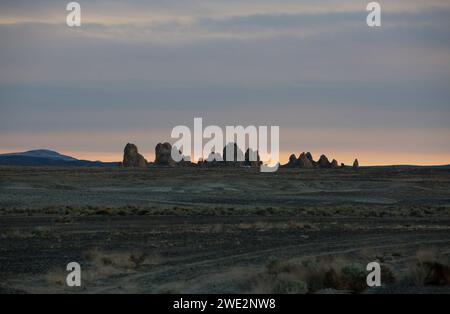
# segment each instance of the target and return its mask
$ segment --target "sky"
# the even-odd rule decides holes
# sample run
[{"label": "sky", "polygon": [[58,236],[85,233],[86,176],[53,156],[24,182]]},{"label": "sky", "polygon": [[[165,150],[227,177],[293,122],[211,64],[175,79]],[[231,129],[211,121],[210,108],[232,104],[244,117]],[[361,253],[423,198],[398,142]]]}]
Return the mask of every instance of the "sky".
[{"label": "sky", "polygon": [[134,142],[149,161],[154,159],[154,148],[158,142],[171,141],[171,129],[178,125],[192,126],[194,117],[203,117],[203,125],[278,125],[280,129],[280,145],[282,161],[286,161],[290,154],[311,151],[316,159],[321,153],[350,165],[356,157],[362,165],[410,164],[426,165],[450,163],[450,2],[445,0],[401,0],[381,1],[382,24],[380,28],[369,28],[366,23],[368,1],[354,0],[148,0],[100,0],[80,1],[82,27],[69,28],[66,24],[66,0],[1,0],[0,8],[0,153],[45,148],[83,159],[120,161],[125,143]]}]

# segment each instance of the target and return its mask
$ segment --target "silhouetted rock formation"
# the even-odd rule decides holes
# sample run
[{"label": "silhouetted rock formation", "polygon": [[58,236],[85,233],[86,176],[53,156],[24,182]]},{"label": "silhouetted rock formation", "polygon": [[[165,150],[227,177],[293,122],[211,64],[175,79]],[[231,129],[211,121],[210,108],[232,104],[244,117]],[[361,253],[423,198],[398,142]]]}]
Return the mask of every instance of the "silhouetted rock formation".
[{"label": "silhouetted rock formation", "polygon": [[[262,163],[260,159],[259,152],[248,149],[244,155],[241,150],[236,143],[228,143],[223,149],[223,154],[212,152],[209,155],[205,160],[202,159],[197,162],[200,167],[239,167],[246,166],[255,167],[259,167]],[[227,148],[234,149],[233,156],[227,161]]]},{"label": "silhouetted rock formation", "polygon": [[[237,166],[244,161],[245,161],[245,157],[243,152],[242,151],[238,146],[236,143],[228,143],[223,149],[223,160],[228,164],[233,163],[233,165]],[[228,149],[232,150],[234,146],[234,156],[230,157],[231,156],[227,156],[227,151]]]},{"label": "silhouetted rock formation", "polygon": [[306,153],[306,158],[310,161],[313,166],[316,167],[318,166],[317,162],[315,162],[311,153],[309,152]]},{"label": "silhouetted rock formation", "polygon": [[125,146],[122,166],[124,167],[137,168],[144,168],[147,166],[147,162],[144,157],[140,154],[138,153],[138,149],[136,145],[129,143]]},{"label": "silhouetted rock formation", "polygon": [[353,169],[358,169],[359,167],[359,163],[358,159],[355,159],[354,163],[353,164]]},{"label": "silhouetted rock formation", "polygon": [[308,155],[304,153],[303,153],[299,156],[298,161],[298,165],[300,168],[309,169],[314,168],[314,166],[311,154],[308,153],[310,157],[309,159],[308,156]]},{"label": "silhouetted rock formation", "polygon": [[328,159],[325,155],[321,155],[320,160],[319,158],[318,164],[320,168],[331,168],[331,164]]},{"label": "silhouetted rock formation", "polygon": [[172,147],[171,144],[166,142],[167,143],[158,143],[156,147],[155,148],[155,165],[172,166],[176,165],[175,161],[173,160],[171,155],[172,151]]},{"label": "silhouetted rock formation", "polygon": [[260,160],[259,152],[257,151],[253,151],[252,149],[248,148],[245,154],[245,164],[246,166],[255,167],[259,167],[262,163]]},{"label": "silhouetted rock formation", "polygon": [[331,168],[335,169],[339,168],[338,161],[335,159],[333,159],[331,163]]},{"label": "silhouetted rock formation", "polygon": [[208,158],[204,160],[201,157],[197,164],[200,167],[218,167],[223,165],[222,157],[220,153],[211,152],[208,157]]},{"label": "silhouetted rock formation", "polygon": [[195,163],[191,162],[190,157],[191,156],[184,156],[182,152],[179,150],[178,152],[182,159],[182,160],[178,162],[174,162],[170,164],[171,166],[175,165],[181,167],[195,167],[198,165]]},{"label": "silhouetted rock formation", "polygon": [[284,167],[291,168],[299,167],[298,166],[298,160],[295,154],[291,154],[289,158],[289,159],[288,163],[284,165]]},{"label": "silhouetted rock formation", "polygon": [[209,162],[219,162],[223,160],[222,157],[220,153],[211,152],[208,157],[206,161]]},{"label": "silhouetted rock formation", "polygon": [[290,155],[288,163],[281,167],[288,168],[293,168],[310,169],[317,168],[332,169],[345,168],[345,164],[341,163],[340,167],[338,161],[334,158],[331,163],[326,155],[321,155],[320,159],[316,162],[313,158],[312,154],[309,152],[302,152],[297,160],[295,154]]}]

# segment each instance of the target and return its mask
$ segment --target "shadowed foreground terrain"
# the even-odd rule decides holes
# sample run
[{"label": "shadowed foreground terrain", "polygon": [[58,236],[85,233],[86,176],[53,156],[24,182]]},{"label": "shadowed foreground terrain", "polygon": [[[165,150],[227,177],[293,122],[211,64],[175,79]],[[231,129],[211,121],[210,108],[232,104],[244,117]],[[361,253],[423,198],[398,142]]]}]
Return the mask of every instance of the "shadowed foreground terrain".
[{"label": "shadowed foreground terrain", "polygon": [[[137,170],[98,168],[36,168],[0,167],[0,292],[27,292],[108,293],[113,292],[172,293],[281,293],[360,292],[385,293],[408,292],[449,292],[450,220],[450,171],[433,169],[359,169],[313,170],[281,169],[276,173],[259,173],[256,169],[239,168],[227,169],[153,168]],[[381,262],[383,287],[374,289],[365,288],[365,265],[373,261]],[[80,262],[82,269],[82,288],[65,288],[66,265],[73,261]]]}]

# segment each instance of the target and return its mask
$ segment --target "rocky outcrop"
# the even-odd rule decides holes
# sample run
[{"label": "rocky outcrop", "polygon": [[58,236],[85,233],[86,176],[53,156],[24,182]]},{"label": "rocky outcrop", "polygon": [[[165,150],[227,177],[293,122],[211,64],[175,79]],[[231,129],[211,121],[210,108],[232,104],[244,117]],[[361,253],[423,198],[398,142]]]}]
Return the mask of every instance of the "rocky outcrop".
[{"label": "rocky outcrop", "polygon": [[125,147],[122,165],[123,167],[132,168],[143,168],[147,167],[147,162],[144,157],[140,154],[139,154],[137,146],[134,144],[128,143]]},{"label": "rocky outcrop", "polygon": [[[326,155],[321,155],[320,159],[316,162],[313,158],[312,154],[309,152],[302,152],[297,160],[295,154],[290,155],[289,160],[287,164],[283,165],[283,167],[288,168],[294,168],[311,169],[316,168],[333,169],[344,168],[346,167],[344,163],[339,164],[337,160],[333,159],[331,163]],[[357,159],[356,162],[357,164]]]},{"label": "rocky outcrop", "polygon": [[358,169],[359,167],[359,163],[358,159],[355,159],[354,163],[353,164],[353,169]]},{"label": "rocky outcrop", "polygon": [[307,154],[303,153],[302,153],[299,157],[297,162],[299,167],[302,168],[306,169],[310,169],[314,168],[314,166],[311,154],[307,153],[309,154],[309,158]]},{"label": "rocky outcrop", "polygon": [[320,160],[319,158],[318,164],[320,168],[331,168],[331,164],[328,159],[325,155],[321,155]]},{"label": "rocky outcrop", "polygon": [[225,164],[222,161],[222,157],[220,153],[211,152],[207,158],[205,159],[201,158],[198,162],[197,165],[200,167],[219,167],[223,164]]},{"label": "rocky outcrop", "polygon": [[289,159],[288,163],[284,165],[284,167],[291,168],[299,167],[298,166],[298,160],[295,154],[291,154],[289,158]]},{"label": "rocky outcrop", "polygon": [[206,160],[208,162],[219,162],[223,160],[221,154],[219,153],[211,152]]},{"label": "rocky outcrop", "polygon": [[[223,156],[219,153],[211,152],[207,158],[203,160],[199,160],[198,165],[201,167],[243,167],[241,166],[259,167],[262,163],[258,151],[254,151],[251,149],[247,149],[245,155],[236,143],[228,143],[223,149]],[[227,156],[227,148],[234,150],[233,156],[228,159]]]},{"label": "rocky outcrop", "polygon": [[317,162],[315,162],[311,153],[309,152],[306,153],[306,158],[310,161],[313,166],[316,167],[318,166]]},{"label": "rocky outcrop", "polygon": [[179,167],[195,167],[198,165],[195,163],[191,162],[191,160],[190,156],[187,156],[183,155],[182,151],[179,150],[178,153],[180,157],[181,155],[181,161],[172,163],[168,165],[175,165]]},{"label": "rocky outcrop", "polygon": [[[239,163],[245,161],[245,157],[243,152],[242,151],[238,146],[236,143],[228,143],[223,149],[223,160],[227,163]],[[227,156],[227,150],[233,150],[234,155],[232,156]]]},{"label": "rocky outcrop", "polygon": [[170,143],[164,142],[166,143],[158,143],[156,147],[155,148],[155,165],[166,166],[172,166],[176,165],[176,163],[172,158],[172,154],[171,156],[172,150],[172,146]]},{"label": "rocky outcrop", "polygon": [[259,152],[257,151],[253,151],[252,149],[248,148],[245,154],[245,164],[246,166],[255,167],[259,167],[262,163],[260,160]]},{"label": "rocky outcrop", "polygon": [[337,160],[335,159],[333,159],[331,163],[331,167],[332,169],[336,169],[339,168],[339,165]]}]

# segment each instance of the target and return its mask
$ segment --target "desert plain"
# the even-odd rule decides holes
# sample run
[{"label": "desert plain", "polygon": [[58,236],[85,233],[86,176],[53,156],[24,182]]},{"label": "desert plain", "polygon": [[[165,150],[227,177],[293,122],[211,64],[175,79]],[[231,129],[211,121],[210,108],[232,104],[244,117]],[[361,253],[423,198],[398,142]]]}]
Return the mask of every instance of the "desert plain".
[{"label": "desert plain", "polygon": [[[275,173],[263,173],[251,168],[154,168],[138,169],[108,168],[0,167],[0,293],[415,293],[449,293],[450,223],[450,170],[440,169],[281,169]],[[366,264],[374,260],[382,265],[382,286],[374,288],[365,287]],[[82,272],[82,287],[66,287],[66,265],[71,262],[80,263]]]}]

